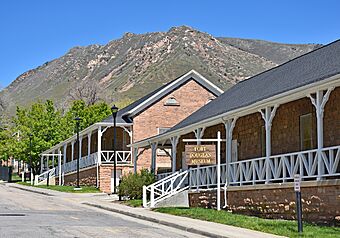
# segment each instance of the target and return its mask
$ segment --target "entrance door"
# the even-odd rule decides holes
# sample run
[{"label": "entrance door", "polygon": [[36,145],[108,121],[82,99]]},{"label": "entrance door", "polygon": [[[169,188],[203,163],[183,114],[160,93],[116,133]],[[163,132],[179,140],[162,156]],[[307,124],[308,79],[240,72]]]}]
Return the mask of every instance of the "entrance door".
[{"label": "entrance door", "polygon": [[[120,180],[120,179],[122,175],[122,170],[118,169],[116,171],[116,185],[118,188]],[[112,170],[111,173],[111,192],[115,191],[114,190],[114,170]]]}]

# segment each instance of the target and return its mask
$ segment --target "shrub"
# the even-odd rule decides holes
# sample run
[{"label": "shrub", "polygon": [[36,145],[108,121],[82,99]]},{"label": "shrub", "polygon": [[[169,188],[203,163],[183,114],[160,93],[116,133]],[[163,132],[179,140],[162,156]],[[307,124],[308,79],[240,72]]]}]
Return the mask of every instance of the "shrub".
[{"label": "shrub", "polygon": [[143,195],[143,186],[146,185],[146,186],[151,184],[155,182],[155,178],[154,174],[145,169],[136,174],[132,173],[123,176],[119,185],[119,190],[118,192],[120,196],[125,196],[129,198],[130,199],[141,199]]}]

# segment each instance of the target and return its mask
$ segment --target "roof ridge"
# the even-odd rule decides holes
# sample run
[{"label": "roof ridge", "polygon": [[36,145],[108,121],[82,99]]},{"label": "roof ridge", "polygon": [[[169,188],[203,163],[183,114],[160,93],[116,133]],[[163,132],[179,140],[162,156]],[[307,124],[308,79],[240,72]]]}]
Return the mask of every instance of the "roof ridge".
[{"label": "roof ridge", "polygon": [[305,56],[309,54],[311,54],[322,49],[327,47],[338,42],[340,42],[340,39],[338,39],[334,41],[315,49],[311,51],[296,57],[285,62],[274,67],[264,71],[260,73],[243,80],[237,84],[239,84],[245,82],[255,77],[257,77],[261,75],[276,69],[298,59]]}]

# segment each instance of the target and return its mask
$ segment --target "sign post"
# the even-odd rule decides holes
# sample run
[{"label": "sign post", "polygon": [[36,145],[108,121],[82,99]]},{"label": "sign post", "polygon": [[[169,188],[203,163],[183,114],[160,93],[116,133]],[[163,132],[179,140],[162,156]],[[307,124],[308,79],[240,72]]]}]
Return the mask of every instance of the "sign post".
[{"label": "sign post", "polygon": [[[187,165],[198,165],[196,166],[204,165],[208,165],[217,164],[217,168],[216,172],[217,178],[217,192],[216,196],[217,200],[217,210],[221,210],[220,195],[221,190],[220,186],[221,180],[221,170],[220,166],[221,162],[221,144],[222,140],[220,130],[217,133],[217,139],[200,139],[199,142],[217,142],[217,147],[216,145],[185,145],[185,156]],[[197,139],[183,139],[183,142],[197,142]],[[198,190],[199,178],[198,173],[200,169],[197,169],[197,188]],[[216,147],[218,148],[216,152]]]},{"label": "sign post", "polygon": [[302,211],[301,194],[300,186],[301,184],[301,179],[299,174],[295,174],[294,177],[294,190],[296,194],[296,211],[298,223],[298,232],[301,233],[303,232],[302,217]]}]

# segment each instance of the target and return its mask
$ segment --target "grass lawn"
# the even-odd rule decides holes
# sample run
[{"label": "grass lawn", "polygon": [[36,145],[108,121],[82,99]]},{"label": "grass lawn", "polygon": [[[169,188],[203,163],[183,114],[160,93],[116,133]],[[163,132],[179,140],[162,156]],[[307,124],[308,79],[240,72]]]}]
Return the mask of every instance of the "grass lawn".
[{"label": "grass lawn", "polygon": [[340,227],[329,227],[317,226],[309,224],[303,223],[303,235],[300,236],[297,231],[297,221],[277,220],[265,219],[243,215],[233,214],[229,212],[223,211],[219,211],[211,209],[197,208],[157,208],[153,210],[155,211],[175,215],[182,216],[229,225],[260,231],[273,234],[291,237],[313,237],[331,238],[340,237]]},{"label": "grass lawn", "polygon": [[123,201],[124,204],[132,207],[142,207],[142,199],[135,199],[133,200],[129,200]]},{"label": "grass lawn", "polygon": [[[101,192],[100,190],[95,187],[89,186],[81,186],[82,189],[80,190],[74,190],[74,186],[67,186],[49,185],[50,186],[44,185],[37,185],[39,186],[34,186],[32,187],[35,187],[47,189],[63,192],[74,193],[97,193]],[[19,184],[28,186],[33,186],[30,184],[31,183],[22,182],[16,182]]]},{"label": "grass lawn", "polygon": [[11,181],[14,182],[23,180],[21,179],[23,178],[16,173],[12,173]]}]

